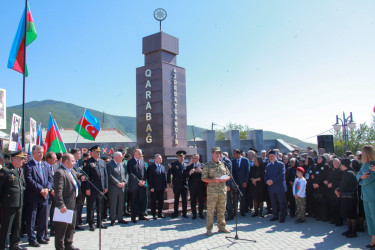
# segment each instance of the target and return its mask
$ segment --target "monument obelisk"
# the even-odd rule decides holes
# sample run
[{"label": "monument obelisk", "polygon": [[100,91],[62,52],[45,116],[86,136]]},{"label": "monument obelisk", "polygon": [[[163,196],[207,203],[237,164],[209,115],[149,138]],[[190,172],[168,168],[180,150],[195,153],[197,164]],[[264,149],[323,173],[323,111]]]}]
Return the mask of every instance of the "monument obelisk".
[{"label": "monument obelisk", "polygon": [[188,148],[187,143],[186,85],[185,69],[178,66],[176,60],[179,53],[179,42],[177,38],[161,31],[157,33],[143,38],[142,52],[145,56],[144,66],[136,68],[137,135],[137,143],[144,153],[146,161],[154,156],[154,154],[160,154],[168,159],[172,159],[178,150],[185,150],[189,156],[196,152],[196,148]]}]

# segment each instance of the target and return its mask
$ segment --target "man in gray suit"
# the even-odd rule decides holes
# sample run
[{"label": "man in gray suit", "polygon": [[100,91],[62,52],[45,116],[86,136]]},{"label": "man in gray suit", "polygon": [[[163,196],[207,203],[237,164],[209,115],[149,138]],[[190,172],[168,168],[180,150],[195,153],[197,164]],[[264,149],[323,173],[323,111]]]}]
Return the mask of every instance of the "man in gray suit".
[{"label": "man in gray suit", "polygon": [[[80,186],[78,180],[81,175],[76,173],[73,168],[75,161],[73,155],[69,153],[65,153],[62,158],[62,166],[55,172],[54,179],[54,183],[55,199],[54,197],[55,206],[59,209],[61,213],[66,213],[68,209],[75,211],[76,205],[80,198],[81,193]],[[59,222],[55,222],[55,248],[58,250],[68,249],[71,250],[80,250],[73,246],[73,237],[75,229],[76,212],[74,212],[72,223]]]},{"label": "man in gray suit", "polygon": [[123,156],[121,152],[113,152],[113,159],[107,164],[108,182],[108,192],[109,196],[110,212],[111,226],[115,225],[116,218],[120,224],[127,224],[128,222],[123,219],[123,215],[125,191],[125,186],[128,181],[128,175],[126,170],[126,166],[123,161]]}]

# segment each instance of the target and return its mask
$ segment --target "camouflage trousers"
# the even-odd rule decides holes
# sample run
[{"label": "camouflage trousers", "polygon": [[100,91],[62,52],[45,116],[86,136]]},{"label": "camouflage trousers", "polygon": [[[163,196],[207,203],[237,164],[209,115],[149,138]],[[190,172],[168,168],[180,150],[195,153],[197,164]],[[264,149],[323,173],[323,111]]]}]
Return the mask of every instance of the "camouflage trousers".
[{"label": "camouflage trousers", "polygon": [[299,198],[295,200],[296,202],[297,211],[297,215],[298,219],[300,219],[305,220],[306,212],[306,198],[298,197]]},{"label": "camouflage trousers", "polygon": [[225,193],[219,194],[210,194],[210,192],[207,196],[207,212],[206,229],[208,230],[212,230],[213,226],[215,209],[216,209],[217,219],[217,224],[219,229],[224,229],[226,224],[225,219],[226,204],[226,200],[227,198]]}]

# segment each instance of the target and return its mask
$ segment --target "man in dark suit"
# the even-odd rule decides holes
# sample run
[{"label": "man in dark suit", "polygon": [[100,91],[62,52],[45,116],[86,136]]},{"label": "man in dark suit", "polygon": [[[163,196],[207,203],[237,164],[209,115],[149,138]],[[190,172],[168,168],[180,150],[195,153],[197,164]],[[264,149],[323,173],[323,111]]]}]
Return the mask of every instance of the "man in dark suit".
[{"label": "man in dark suit", "polygon": [[[76,205],[80,198],[81,192],[78,179],[79,180],[80,176],[75,172],[73,168],[75,161],[73,155],[69,153],[65,153],[62,158],[62,165],[56,172],[54,176],[55,206],[59,209],[61,213],[66,213],[68,209],[75,211]],[[73,250],[80,250],[73,246],[73,238],[75,229],[76,211],[73,215],[72,223],[59,222],[55,222],[55,248],[58,250],[62,250],[66,249]]]},{"label": "man in dark suit", "polygon": [[146,199],[146,190],[145,183],[146,185],[147,174],[144,161],[142,160],[143,154],[140,149],[136,149],[134,153],[134,157],[128,161],[127,165],[127,169],[129,176],[129,190],[131,198],[131,219],[133,223],[137,223],[136,218],[138,216],[140,220],[148,220],[144,215],[144,210]]},{"label": "man in dark suit", "polygon": [[[75,164],[74,164],[73,168],[76,172],[80,174],[82,170],[81,171],[82,166],[81,157],[81,150],[77,148],[72,148],[70,151],[70,152],[73,156],[75,160]],[[82,213],[85,196],[82,192],[81,200],[81,204],[77,204],[76,208],[77,212],[76,222],[75,229],[81,231],[85,229],[81,226],[79,225],[82,225]],[[78,180],[79,183],[82,188],[82,184],[80,180]]]},{"label": "man in dark suit", "polygon": [[[44,150],[42,146],[34,145],[32,151],[33,159],[26,163],[24,169],[24,173],[26,185],[26,189],[24,194],[26,203],[24,211],[25,212],[26,228],[29,244],[30,246],[39,247],[39,244],[48,244],[49,237],[45,235],[47,225],[48,205],[49,193],[52,189],[52,184],[53,180],[50,168],[42,161]],[[36,220],[38,221],[37,230],[37,235],[34,230]]]},{"label": "man in dark suit", "polygon": [[0,167],[0,204],[2,209],[2,213],[0,233],[0,249],[5,249],[10,237],[10,249],[23,249],[19,247],[22,212],[24,190],[24,180],[21,168],[25,160],[26,155],[22,151],[18,151],[11,154],[12,160],[10,164],[5,167]]},{"label": "man in dark suit", "polygon": [[269,221],[275,221],[280,219],[280,223],[284,223],[287,212],[286,211],[286,205],[285,192],[287,191],[286,187],[285,176],[285,167],[284,163],[277,160],[277,152],[272,149],[269,153],[269,161],[266,168],[264,179],[268,186],[268,190],[272,206],[273,216]]},{"label": "man in dark suit", "polygon": [[155,221],[157,219],[156,212],[156,202],[158,202],[158,218],[166,218],[162,213],[164,201],[164,193],[168,191],[167,187],[167,183],[165,167],[161,165],[162,161],[162,157],[159,153],[154,156],[154,163],[149,166],[147,171],[148,181],[150,191],[151,195],[151,213]]},{"label": "man in dark suit", "polygon": [[[245,216],[246,206],[246,190],[247,184],[250,168],[249,162],[246,157],[241,157],[241,150],[237,149],[236,148],[233,152],[232,167],[232,171],[233,179],[237,184],[243,196],[241,198],[240,206],[240,210],[241,216]],[[237,194],[235,198],[236,202],[233,204],[235,213],[237,212],[238,204],[239,194],[237,191]]]},{"label": "man in dark suit", "polygon": [[[187,201],[188,187],[186,170],[187,166],[184,162],[184,158],[186,154],[186,152],[182,150],[176,152],[177,158],[178,160],[171,163],[169,170],[168,169],[167,181],[170,187],[173,187],[174,197],[174,213],[172,214],[172,218],[178,217],[178,211],[179,201],[180,195],[182,200],[182,215],[184,218],[188,218],[187,213]],[[173,181],[170,180],[173,175]]]},{"label": "man in dark suit", "polygon": [[226,182],[227,196],[226,211],[227,215],[226,220],[227,221],[233,220],[234,216],[233,207],[233,200],[232,198],[234,197],[233,190],[231,188],[233,184],[232,181],[232,164],[231,160],[225,155],[229,155],[225,152],[227,154],[222,153],[220,156],[220,161],[223,163],[230,174],[231,178]]},{"label": "man in dark suit", "polygon": [[108,191],[109,197],[110,212],[111,226],[115,226],[115,221],[117,218],[118,223],[123,224],[129,223],[123,219],[123,215],[125,192],[125,186],[128,181],[128,177],[125,164],[123,162],[123,156],[121,152],[113,152],[113,159],[107,164],[108,180],[109,187]]},{"label": "man in dark suit", "polygon": [[185,174],[187,174],[189,188],[190,194],[191,205],[192,215],[192,219],[196,219],[197,215],[196,204],[198,198],[199,208],[199,216],[202,220],[203,219],[205,218],[203,214],[205,188],[206,190],[205,184],[201,179],[201,174],[203,169],[202,165],[199,161],[199,154],[193,154],[192,159],[192,164],[188,165]]},{"label": "man in dark suit", "polygon": [[96,188],[101,192],[105,194],[108,190],[108,181],[107,170],[105,162],[100,158],[100,153],[101,151],[99,145],[96,145],[90,148],[91,154],[91,158],[83,163],[83,169],[87,174],[90,180],[95,187],[92,187],[88,181],[84,182],[85,189],[85,193],[87,197],[87,220],[91,231],[95,231],[94,222],[94,211],[96,206],[97,216],[97,227],[100,227],[106,230],[107,226],[102,225],[101,217],[101,213],[104,204],[103,200],[99,198],[99,194]]},{"label": "man in dark suit", "polygon": [[[52,219],[53,219],[55,205],[54,204],[54,198],[55,194],[54,193],[54,189],[53,184],[51,189],[52,189],[49,193],[48,206],[48,210],[47,210],[49,215],[47,218],[49,217],[50,219],[50,235],[53,236],[54,236],[54,223]],[[47,152],[44,157],[45,159],[45,164],[49,169],[50,167],[52,177],[53,177],[55,172],[57,171],[58,167],[56,163],[57,159],[56,154],[53,152]]]}]

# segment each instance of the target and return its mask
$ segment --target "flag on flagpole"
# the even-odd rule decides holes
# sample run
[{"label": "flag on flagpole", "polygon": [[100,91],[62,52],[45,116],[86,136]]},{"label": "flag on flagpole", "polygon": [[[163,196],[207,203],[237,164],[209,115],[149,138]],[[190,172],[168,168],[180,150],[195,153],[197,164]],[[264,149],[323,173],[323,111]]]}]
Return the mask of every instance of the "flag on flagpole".
[{"label": "flag on flagpole", "polygon": [[65,145],[62,139],[59,129],[57,125],[56,120],[52,120],[54,121],[54,125],[57,133],[57,135],[59,142],[62,153],[66,153],[67,152],[66,149]]},{"label": "flag on flagpole", "polygon": [[36,144],[38,145],[42,145],[43,143],[42,131],[42,127],[41,122],[38,127],[37,134],[37,139]]},{"label": "flag on flagpole", "polygon": [[94,141],[100,130],[99,120],[95,117],[87,110],[85,110],[84,114],[75,128],[75,131],[84,138],[90,140]]},{"label": "flag on flagpole", "polygon": [[63,152],[63,151],[61,147],[59,139],[55,125],[53,118],[52,120],[52,116],[50,113],[50,117],[47,131],[44,148],[45,146],[45,152],[54,152],[56,153],[61,152],[59,153]]},{"label": "flag on flagpole", "polygon": [[[25,44],[25,29],[26,29],[26,47],[30,44],[36,39],[37,35],[30,9],[27,3],[27,10],[25,10],[20,21],[17,32],[12,45],[8,61],[8,68],[12,69],[18,72],[23,73],[25,60],[24,56]],[[25,15],[26,13],[27,22],[26,27],[25,26]],[[26,69],[25,76],[28,76],[27,66]]]}]

